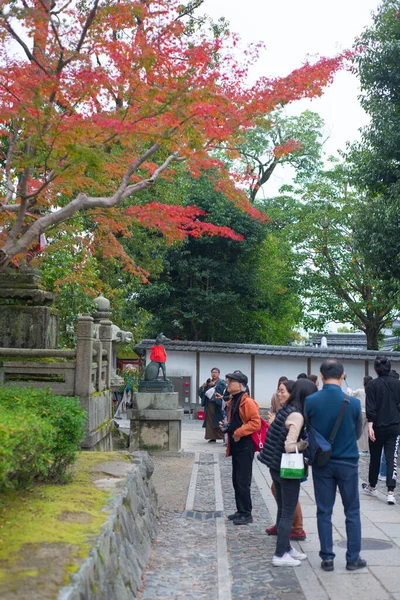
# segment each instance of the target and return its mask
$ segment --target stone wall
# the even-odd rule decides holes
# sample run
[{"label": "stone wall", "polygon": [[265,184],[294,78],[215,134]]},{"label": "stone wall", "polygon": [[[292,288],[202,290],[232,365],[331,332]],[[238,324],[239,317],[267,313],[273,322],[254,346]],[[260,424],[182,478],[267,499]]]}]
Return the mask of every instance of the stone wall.
[{"label": "stone wall", "polygon": [[71,584],[59,591],[58,600],[130,600],[136,598],[141,584],[141,576],[150,556],[151,544],[157,533],[157,499],[155,489],[150,478],[153,472],[153,464],[147,452],[134,452],[132,456],[137,465],[127,475],[120,492],[112,501],[109,518],[103,528],[102,532],[79,571],[71,577]]}]

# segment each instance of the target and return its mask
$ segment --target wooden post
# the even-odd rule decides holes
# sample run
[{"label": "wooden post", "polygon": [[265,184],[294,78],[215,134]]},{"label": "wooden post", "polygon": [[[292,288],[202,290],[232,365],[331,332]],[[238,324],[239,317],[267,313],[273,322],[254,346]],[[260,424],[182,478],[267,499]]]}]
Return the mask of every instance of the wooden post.
[{"label": "wooden post", "polygon": [[307,375],[310,375],[311,373],[311,358],[308,357],[307,360]]},{"label": "wooden post", "polygon": [[250,392],[253,399],[255,398],[255,355],[251,355],[251,390]]}]

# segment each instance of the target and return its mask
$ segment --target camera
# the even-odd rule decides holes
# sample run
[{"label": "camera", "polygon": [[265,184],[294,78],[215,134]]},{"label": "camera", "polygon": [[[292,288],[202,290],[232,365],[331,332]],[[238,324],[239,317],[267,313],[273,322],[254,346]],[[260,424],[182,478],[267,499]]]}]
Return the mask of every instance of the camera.
[{"label": "camera", "polygon": [[221,432],[224,433],[228,433],[230,430],[230,423],[226,422],[220,428]]}]

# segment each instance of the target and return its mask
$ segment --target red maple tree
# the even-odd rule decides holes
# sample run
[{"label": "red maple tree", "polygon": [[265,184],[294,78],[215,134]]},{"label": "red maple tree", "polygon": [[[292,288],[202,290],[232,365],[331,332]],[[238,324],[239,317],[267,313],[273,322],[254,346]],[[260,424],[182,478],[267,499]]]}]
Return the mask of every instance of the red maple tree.
[{"label": "red maple tree", "polygon": [[[187,11],[176,0],[94,0],[71,2],[60,0],[2,0],[0,18],[0,158],[3,168],[0,192],[0,270],[37,249],[40,235],[60,227],[80,211],[88,211],[97,225],[91,239],[93,246],[101,242],[115,256],[119,254],[127,268],[138,271],[120,245],[115,234],[129,235],[129,219],[135,219],[147,227],[157,227],[170,238],[186,235],[223,235],[236,239],[233,231],[205,222],[203,213],[194,207],[165,206],[156,202],[135,206],[135,196],[153,185],[159,177],[174,177],[173,164],[183,160],[194,177],[207,170],[213,174],[217,187],[242,210],[257,218],[263,218],[247,199],[243,183],[215,157],[215,148],[223,143],[235,146],[260,115],[265,115],[276,107],[301,98],[319,96],[346,59],[345,55],[322,59],[312,65],[308,63],[284,78],[270,79],[264,77],[251,86],[246,84],[247,69],[257,54],[257,46],[246,54],[242,64],[235,56],[236,37],[225,32],[215,36],[189,26],[184,17]],[[291,151],[290,147],[275,149],[279,153]]]}]

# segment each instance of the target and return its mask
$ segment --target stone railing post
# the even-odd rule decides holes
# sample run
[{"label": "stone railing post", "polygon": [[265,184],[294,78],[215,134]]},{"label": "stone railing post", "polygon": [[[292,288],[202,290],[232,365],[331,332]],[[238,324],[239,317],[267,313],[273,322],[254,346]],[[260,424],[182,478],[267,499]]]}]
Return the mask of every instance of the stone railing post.
[{"label": "stone railing post", "polygon": [[75,394],[82,398],[90,398],[92,391],[92,374],[93,352],[93,325],[94,321],[92,317],[88,315],[83,315],[78,318],[77,333],[76,365],[75,380]]},{"label": "stone railing post", "polygon": [[112,346],[112,321],[108,319],[101,319],[99,326],[99,338],[101,342],[102,347],[107,351],[107,367],[105,381],[105,386],[108,390],[111,385],[111,376],[113,359]]}]

